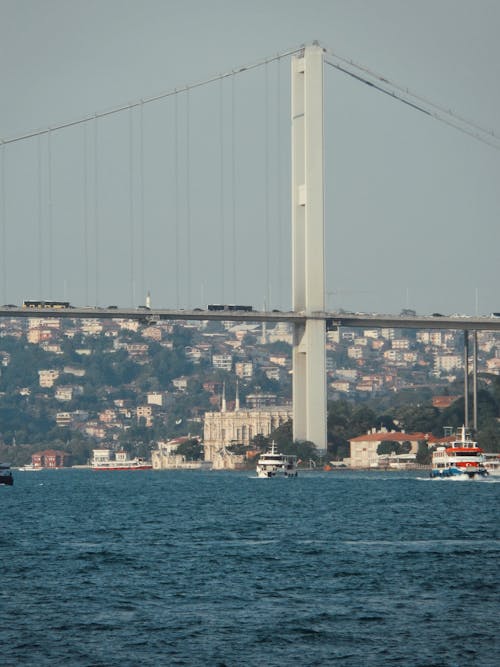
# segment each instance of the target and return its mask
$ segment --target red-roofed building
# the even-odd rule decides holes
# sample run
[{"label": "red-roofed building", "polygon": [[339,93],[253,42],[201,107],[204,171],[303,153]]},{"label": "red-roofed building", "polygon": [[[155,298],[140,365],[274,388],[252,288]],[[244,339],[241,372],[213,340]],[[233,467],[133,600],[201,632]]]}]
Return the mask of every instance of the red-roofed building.
[{"label": "red-roofed building", "polygon": [[454,402],[460,398],[460,396],[434,396],[432,399],[432,403],[433,407],[440,409],[444,409],[450,407]]},{"label": "red-roofed building", "polygon": [[356,468],[367,468],[379,466],[379,456],[377,453],[378,446],[385,442],[391,442],[398,446],[404,443],[409,443],[410,447],[408,454],[416,455],[419,441],[427,441],[429,434],[419,433],[392,432],[384,431],[372,432],[358,436],[350,440],[350,455],[351,467]]}]

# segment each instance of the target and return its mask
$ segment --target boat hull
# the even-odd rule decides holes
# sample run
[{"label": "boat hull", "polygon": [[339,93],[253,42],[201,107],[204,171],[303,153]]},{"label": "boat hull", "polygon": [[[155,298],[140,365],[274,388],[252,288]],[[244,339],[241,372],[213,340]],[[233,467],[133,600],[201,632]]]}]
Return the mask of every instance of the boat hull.
[{"label": "boat hull", "polygon": [[452,478],[461,479],[459,478],[466,479],[483,478],[488,476],[488,472],[485,468],[475,467],[466,468],[451,467],[443,469],[433,469],[431,472],[431,478],[437,478],[448,479]]},{"label": "boat hull", "polygon": [[120,466],[96,466],[91,469],[97,471],[130,471],[151,470],[153,465],[149,465],[136,465],[126,466],[128,465]]},{"label": "boat hull", "polygon": [[257,476],[260,478],[270,478],[277,477],[290,478],[297,477],[297,470],[257,470]]},{"label": "boat hull", "polygon": [[0,484],[3,485],[12,486],[13,484],[13,477],[11,473],[7,474],[4,474],[0,475]]}]

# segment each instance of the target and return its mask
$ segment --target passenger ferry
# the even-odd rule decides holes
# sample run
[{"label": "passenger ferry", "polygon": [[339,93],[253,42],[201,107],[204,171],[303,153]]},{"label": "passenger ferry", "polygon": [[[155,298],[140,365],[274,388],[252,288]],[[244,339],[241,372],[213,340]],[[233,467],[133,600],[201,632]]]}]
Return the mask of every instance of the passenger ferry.
[{"label": "passenger ferry", "polygon": [[9,486],[13,486],[13,476],[10,468],[10,464],[6,463],[0,463],[0,484]]},{"label": "passenger ferry", "polygon": [[261,455],[257,463],[256,471],[259,478],[286,477],[297,477],[297,457],[293,455],[286,455],[279,453],[273,440],[269,450]]},{"label": "passenger ferry", "polygon": [[109,449],[98,449],[93,451],[93,458],[91,462],[91,466],[93,470],[98,471],[139,470],[148,470],[152,469],[152,463],[138,457],[129,460],[127,452],[122,451],[114,452]]},{"label": "passenger ferry", "polygon": [[431,477],[436,478],[466,478],[485,477],[489,474],[484,464],[485,458],[482,450],[475,441],[471,439],[470,432],[463,426],[460,430],[455,439],[445,446],[438,446],[432,455],[432,466]]}]

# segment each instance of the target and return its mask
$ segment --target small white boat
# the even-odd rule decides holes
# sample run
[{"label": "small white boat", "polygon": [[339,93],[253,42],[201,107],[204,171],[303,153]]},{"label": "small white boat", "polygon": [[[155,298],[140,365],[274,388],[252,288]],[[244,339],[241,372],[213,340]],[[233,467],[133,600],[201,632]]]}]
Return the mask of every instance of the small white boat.
[{"label": "small white boat", "polygon": [[438,446],[432,455],[432,466],[431,477],[438,478],[466,478],[473,479],[477,477],[486,477],[488,472],[484,464],[485,459],[483,451],[478,445],[477,442],[473,441],[470,434],[463,426],[453,441],[444,446]]},{"label": "small white boat", "polygon": [[26,465],[19,467],[18,470],[22,472],[38,472],[42,470],[44,468],[40,467],[37,467],[32,464],[26,464]]},{"label": "small white boat", "polygon": [[293,455],[287,455],[279,453],[273,440],[269,450],[261,455],[257,463],[256,470],[258,478],[287,477],[297,477],[297,457]]},{"label": "small white boat", "polygon": [[484,462],[484,466],[490,476],[500,476],[500,454],[497,453],[493,454],[484,453],[484,458],[485,456]]},{"label": "small white boat", "polygon": [[130,470],[135,471],[152,469],[152,463],[141,458],[137,457],[130,459],[125,451],[121,451],[115,452],[110,449],[93,450],[93,458],[91,462],[91,466],[94,471],[119,471]]}]

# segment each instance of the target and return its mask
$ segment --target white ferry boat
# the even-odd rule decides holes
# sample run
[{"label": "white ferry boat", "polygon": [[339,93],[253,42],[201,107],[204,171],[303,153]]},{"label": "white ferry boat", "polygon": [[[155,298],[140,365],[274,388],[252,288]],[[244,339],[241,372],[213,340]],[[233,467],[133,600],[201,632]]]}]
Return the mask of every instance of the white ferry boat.
[{"label": "white ferry boat", "polygon": [[92,469],[96,471],[140,470],[147,470],[152,469],[152,463],[138,457],[129,460],[127,452],[123,451],[115,452],[109,449],[93,450],[93,458],[91,462]]},{"label": "white ferry boat", "polygon": [[438,446],[432,456],[432,466],[431,477],[438,478],[465,478],[486,477],[488,472],[484,464],[485,458],[482,449],[478,446],[477,442],[473,441],[470,434],[465,427],[462,427],[454,440],[444,446]]},{"label": "white ferry boat", "polygon": [[269,450],[261,455],[257,463],[256,471],[259,478],[286,477],[297,477],[297,457],[293,455],[286,455],[279,453],[273,440]]}]

